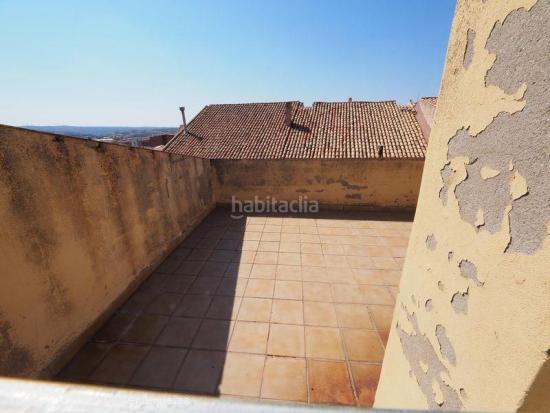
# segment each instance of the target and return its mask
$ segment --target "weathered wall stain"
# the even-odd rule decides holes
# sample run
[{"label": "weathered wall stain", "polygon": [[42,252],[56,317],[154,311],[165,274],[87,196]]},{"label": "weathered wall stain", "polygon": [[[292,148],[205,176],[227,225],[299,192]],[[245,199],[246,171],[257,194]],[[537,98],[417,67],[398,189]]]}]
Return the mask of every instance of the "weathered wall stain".
[{"label": "weathered wall stain", "polygon": [[209,212],[214,205],[209,161],[178,156],[113,144],[103,144],[0,125],[0,232],[4,235],[0,240],[3,266],[0,282],[0,374],[31,376],[53,374],[83,334],[90,334],[95,322],[104,317],[133,286],[152,270],[186,232]]},{"label": "weathered wall stain", "polygon": [[431,234],[426,237],[426,242],[425,240],[426,246],[429,250],[434,251],[437,247],[437,242],[436,238],[434,234]]},{"label": "weathered wall stain", "polygon": [[309,200],[316,200],[323,206],[348,206],[374,208],[386,207],[401,208],[412,208],[416,205],[423,163],[413,160],[373,160],[351,159],[329,160],[309,159],[305,160],[217,160],[213,162],[218,177],[215,181],[215,190],[218,203],[229,204],[233,195],[239,200],[252,200],[254,195],[264,199],[268,196],[287,201],[299,199],[300,195],[307,195]]},{"label": "weathered wall stain", "polygon": [[460,274],[465,278],[472,280],[476,286],[482,286],[484,283],[484,281],[479,281],[477,267],[470,261],[466,259],[462,259],[459,263]]},{"label": "weathered wall stain", "polygon": [[[546,183],[550,172],[550,137],[548,133],[550,126],[549,80],[550,64],[547,53],[550,47],[550,2],[540,0],[529,13],[524,8],[510,13],[504,22],[496,22],[485,47],[497,56],[494,64],[486,74],[486,83],[501,88],[507,93],[513,93],[526,86],[524,96],[525,106],[522,110],[512,114],[505,112],[500,112],[487,127],[476,135],[472,135],[465,129],[459,130],[449,141],[448,158],[467,157],[471,162],[466,164],[467,178],[456,186],[455,193],[463,219],[475,226],[479,210],[483,211],[484,224],[476,227],[494,233],[500,231],[507,207],[511,206],[509,216],[511,240],[505,252],[532,254],[539,248],[547,234],[547,226],[550,221],[550,186]],[[515,193],[513,183],[517,179],[524,179],[523,191]],[[444,204],[448,186],[448,179],[443,178],[442,200]],[[491,176],[483,172],[488,168],[494,172]],[[447,174],[447,164],[442,170]]]},{"label": "weathered wall stain", "polygon": [[439,324],[436,327],[435,334],[438,340],[440,348],[440,352],[444,358],[446,358],[451,364],[456,365],[456,356],[455,351],[446,333],[446,329],[443,325]]},{"label": "weathered wall stain", "polygon": [[463,64],[465,69],[468,69],[472,61],[474,50],[475,31],[471,29],[468,29],[467,34],[467,38],[466,45],[464,53]]},{"label": "weathered wall stain", "polygon": [[[449,371],[441,361],[437,355],[429,339],[422,333],[418,324],[416,313],[409,314],[407,310],[407,318],[414,330],[410,335],[397,324],[396,326],[404,355],[408,361],[411,370],[417,382],[420,389],[426,398],[429,408],[436,410],[458,410],[462,408],[462,403],[456,391],[452,388],[444,381],[443,376],[448,375]],[[441,396],[437,398],[434,392],[433,383],[437,388],[437,392]]]},{"label": "weathered wall stain", "polygon": [[30,353],[27,349],[14,343],[10,333],[11,327],[10,323],[4,320],[4,315],[0,312],[0,373],[7,375],[21,375],[29,372],[33,367],[34,362]]},{"label": "weathered wall stain", "polygon": [[468,289],[465,293],[457,292],[452,296],[451,300],[451,304],[455,312],[458,313],[467,314],[468,310],[468,304],[469,292]]}]

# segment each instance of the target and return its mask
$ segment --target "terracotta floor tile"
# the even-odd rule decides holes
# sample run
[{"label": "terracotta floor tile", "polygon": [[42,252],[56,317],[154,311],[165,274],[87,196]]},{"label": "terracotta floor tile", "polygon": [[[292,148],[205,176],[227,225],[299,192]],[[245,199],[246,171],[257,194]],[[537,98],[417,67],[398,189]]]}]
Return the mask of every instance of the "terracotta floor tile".
[{"label": "terracotta floor tile", "polygon": [[176,309],[183,298],[183,294],[171,293],[162,293],[152,301],[147,308],[146,313],[150,314],[167,315],[171,315]]},{"label": "terracotta floor tile", "polygon": [[384,237],[384,241],[387,245],[397,247],[407,247],[408,245],[409,238],[407,237]]},{"label": "terracotta floor tile", "polygon": [[183,294],[187,291],[196,278],[195,276],[173,275],[167,277],[166,281],[163,286],[163,291],[168,292],[179,293]]},{"label": "terracotta floor tile", "polygon": [[300,253],[300,245],[302,245],[298,242],[280,242],[279,252],[298,253]]},{"label": "terracotta floor tile", "polygon": [[226,320],[218,320],[204,319],[192,343],[193,348],[212,350],[225,350],[227,349],[233,326],[233,322]]},{"label": "terracotta floor tile", "polygon": [[345,256],[341,255],[324,255],[325,265],[328,267],[344,268],[348,268],[348,262]]},{"label": "terracotta floor tile", "polygon": [[196,318],[171,318],[160,335],[156,340],[156,344],[161,346],[180,347],[190,347],[192,341],[200,325],[201,320]]},{"label": "terracotta floor tile", "polygon": [[397,257],[401,258],[406,257],[407,249],[407,247],[403,246],[401,247],[391,247],[391,256],[393,257]]},{"label": "terracotta floor tile", "polygon": [[288,265],[278,265],[276,271],[276,279],[280,280],[301,281],[302,279],[302,269],[300,266]]},{"label": "terracotta floor tile", "polygon": [[245,251],[249,252],[254,253],[258,250],[259,244],[259,239],[257,240],[249,239],[245,239],[241,242],[240,249],[243,253]]},{"label": "terracotta floor tile", "polygon": [[271,355],[297,357],[304,357],[305,353],[304,332],[304,327],[296,325],[276,324],[271,324],[270,327],[269,338],[268,342],[267,353]]},{"label": "terracotta floor tile", "polygon": [[348,263],[351,268],[366,269],[371,269],[375,268],[371,257],[359,256],[346,256]]},{"label": "terracotta floor tile", "polygon": [[253,261],[257,264],[277,264],[278,257],[278,253],[276,252],[268,252],[258,251],[256,254],[255,261]]},{"label": "terracotta floor tile", "polygon": [[223,277],[216,291],[216,295],[229,296],[233,297],[238,296],[238,297],[243,296],[245,291],[248,280],[247,278],[233,278]]},{"label": "terracotta floor tile", "polygon": [[149,315],[145,315],[136,318],[134,322],[122,337],[121,341],[129,343],[146,344],[152,344],[160,333],[168,321],[169,318],[165,316]]},{"label": "terracotta floor tile", "polygon": [[189,261],[206,261],[213,251],[213,248],[201,248],[199,249],[193,249],[186,259]]},{"label": "terracotta floor tile", "polygon": [[302,266],[302,277],[303,281],[318,282],[328,282],[329,279],[327,273],[327,269],[324,267],[306,266]]},{"label": "terracotta floor tile", "polygon": [[306,356],[309,358],[316,358],[329,359],[344,360],[345,357],[340,336],[339,329],[327,327],[314,327],[306,326],[305,332],[306,338]]},{"label": "terracotta floor tile", "polygon": [[307,402],[306,359],[299,359],[283,357],[274,357],[268,356],[265,363],[261,395],[262,398],[288,401],[303,402]]},{"label": "terracotta floor tile", "polygon": [[353,269],[347,268],[328,267],[326,270],[326,277],[325,275],[326,282],[335,283],[357,284],[354,278]]},{"label": "terracotta floor tile", "polygon": [[235,255],[235,251],[222,250],[214,250],[212,254],[210,255],[209,260],[210,261],[225,263],[230,263]]},{"label": "terracotta floor tile", "polygon": [[297,225],[284,225],[283,224],[281,233],[299,234],[300,232],[300,227]]},{"label": "terracotta floor tile", "polygon": [[142,346],[119,344],[111,348],[104,359],[91,376],[92,380],[105,383],[120,384],[127,384],[139,364],[146,356],[149,350],[149,346]]},{"label": "terracotta floor tile", "polygon": [[293,324],[303,324],[303,305],[302,301],[290,300],[274,299],[272,307],[271,321],[272,323]]},{"label": "terracotta floor tile", "polygon": [[219,388],[221,394],[255,397],[259,397],[265,360],[265,356],[235,353],[229,352],[226,356]]},{"label": "terracotta floor tile", "polygon": [[271,279],[275,279],[276,270],[277,266],[273,264],[254,264],[250,273],[250,278]]},{"label": "terracotta floor tile", "polygon": [[212,301],[206,316],[208,318],[228,320],[236,320],[242,298],[241,297],[221,296],[215,296]]},{"label": "terracotta floor tile", "polygon": [[283,265],[297,265],[295,266],[301,265],[300,253],[280,252],[278,256],[278,264]]},{"label": "terracotta floor tile", "polygon": [[300,233],[303,234],[318,234],[317,225],[316,227],[315,223],[308,223],[304,224],[300,224],[299,229],[300,227]]},{"label": "terracotta floor tile", "polygon": [[96,333],[94,337],[94,341],[114,342],[118,340],[123,333],[128,329],[134,320],[134,316],[127,314],[121,314],[119,313],[110,318],[108,322]]},{"label": "terracotta floor tile", "polygon": [[380,338],[376,331],[361,329],[342,329],[342,333],[347,353],[349,360],[359,361],[380,362],[382,361],[384,353],[384,349],[381,343]]},{"label": "terracotta floor tile", "polygon": [[373,267],[370,268],[379,269],[395,270],[400,269],[400,266],[394,258],[388,257],[371,257],[371,259],[373,263]]},{"label": "terracotta floor tile", "polygon": [[135,316],[140,315],[144,312],[148,305],[154,298],[159,293],[154,293],[146,292],[138,290],[126,301],[118,311],[118,313],[123,314]]},{"label": "terracotta floor tile", "polygon": [[226,353],[222,352],[212,351],[190,350],[181,368],[175,383],[175,389],[184,391],[211,394],[218,394],[218,387],[225,359]]},{"label": "terracotta floor tile", "polygon": [[190,288],[188,292],[195,294],[210,294],[210,295],[214,294],[219,285],[221,281],[221,277],[213,277],[201,276],[196,279]]},{"label": "terracotta floor tile", "polygon": [[321,243],[319,235],[313,234],[300,234],[300,242],[305,243]]},{"label": "terracotta floor tile", "polygon": [[222,239],[216,244],[215,249],[230,250],[234,251],[241,248],[241,240],[237,239]]},{"label": "terracotta floor tile", "polygon": [[281,233],[279,232],[263,232],[261,236],[261,241],[268,242],[280,242],[281,240]]},{"label": "terracotta floor tile", "polygon": [[134,374],[130,382],[131,385],[161,388],[170,388],[178,372],[180,366],[187,352],[185,349],[160,347],[153,347]]},{"label": "terracotta floor tile", "polygon": [[378,333],[381,339],[384,346],[385,347],[387,347],[390,331],[388,330],[378,330]]},{"label": "terracotta floor tile", "polygon": [[387,288],[383,286],[369,285],[361,285],[360,288],[364,297],[364,302],[368,304],[394,305],[394,298],[390,292]]},{"label": "terracotta floor tile", "polygon": [[281,234],[280,235],[280,241],[283,242],[290,242],[299,243],[301,239],[300,234],[296,233],[283,233]]},{"label": "terracotta floor tile", "polygon": [[317,243],[301,243],[301,253],[306,254],[321,254],[323,253],[322,249],[321,244]]},{"label": "terracotta floor tile", "polygon": [[324,255],[345,255],[343,245],[325,244],[321,244],[322,248],[322,251]]},{"label": "terracotta floor tile", "polygon": [[279,241],[260,241],[258,249],[258,251],[278,252],[279,250]]},{"label": "terracotta floor tile", "polygon": [[242,251],[237,251],[233,257],[232,261],[230,265],[230,266],[235,264],[236,263],[241,264],[239,265],[249,264],[253,264],[256,255],[256,251],[252,251],[240,250]]},{"label": "terracotta floor tile", "polygon": [[90,342],[85,345],[62,370],[60,373],[60,377],[74,379],[87,379],[93,372],[101,362],[110,348],[110,344]]},{"label": "terracotta floor tile", "polygon": [[228,262],[207,261],[200,271],[199,276],[216,277],[222,277],[224,274],[229,264]]},{"label": "terracotta floor tile", "polygon": [[264,228],[265,222],[263,223],[246,223],[246,231],[249,232],[262,232]]},{"label": "terracotta floor tile", "polygon": [[318,266],[320,267],[325,265],[325,260],[323,255],[321,254],[306,254],[302,253],[301,255],[301,259],[302,265],[307,266]]},{"label": "terracotta floor tile", "polygon": [[335,303],[365,303],[365,298],[364,294],[359,285],[345,284],[332,284],[332,293]]},{"label": "terracotta floor tile", "polygon": [[236,278],[248,278],[250,274],[252,268],[252,264],[238,263],[230,263],[223,277]]},{"label": "terracotta floor tile", "polygon": [[320,302],[304,301],[304,324],[312,326],[321,326],[338,327],[336,315],[334,307],[332,303]]},{"label": "terracotta floor tile", "polygon": [[263,354],[265,354],[266,350],[269,328],[269,324],[265,323],[259,323],[239,321],[235,324],[229,347],[229,351]]},{"label": "terracotta floor tile", "polygon": [[374,400],[378,383],[379,381],[381,369],[381,365],[352,362],[350,365],[353,379],[357,395],[359,405],[367,407],[372,407]]},{"label": "terracotta floor tile", "polygon": [[302,282],[298,281],[275,280],[274,298],[281,299],[287,299],[302,300]]},{"label": "terracotta floor tile", "polygon": [[245,292],[245,297],[268,298],[272,298],[273,296],[275,280],[255,279],[249,279]]},{"label": "terracotta floor tile", "polygon": [[280,233],[281,231],[282,226],[280,225],[278,225],[266,224],[264,227],[263,233]]},{"label": "terracotta floor tile", "polygon": [[308,363],[309,389],[309,400],[313,403],[326,403],[337,404],[354,405],[355,401],[346,363],[344,362],[309,360]]},{"label": "terracotta floor tile", "polygon": [[335,307],[339,326],[347,328],[365,328],[370,329],[374,328],[367,306],[363,304],[336,304]]},{"label": "terracotta floor tile", "polygon": [[205,295],[185,294],[178,307],[174,313],[174,316],[178,316],[183,317],[183,316],[194,317],[202,317],[205,315],[213,297],[209,295]]},{"label": "terracotta floor tile", "polygon": [[332,300],[331,289],[330,284],[325,283],[313,282],[303,282],[303,296],[304,300],[310,301],[314,301],[331,302]]},{"label": "terracotta floor tile", "polygon": [[200,271],[205,263],[205,261],[194,261],[186,260],[180,265],[176,271],[177,274],[190,275],[195,275],[199,274]]},{"label": "terracotta floor tile", "polygon": [[271,299],[251,298],[245,297],[242,302],[240,308],[238,316],[238,320],[243,321],[266,322],[270,322],[272,301]]},{"label": "terracotta floor tile", "polygon": [[353,276],[356,282],[361,284],[382,285],[399,285],[400,278],[401,276],[401,272],[396,270],[387,270],[365,269],[354,269],[353,271],[354,275]]},{"label": "terracotta floor tile", "polygon": [[369,305],[368,308],[373,318],[376,329],[381,330],[390,330],[392,321],[394,308],[393,306],[373,305]]}]

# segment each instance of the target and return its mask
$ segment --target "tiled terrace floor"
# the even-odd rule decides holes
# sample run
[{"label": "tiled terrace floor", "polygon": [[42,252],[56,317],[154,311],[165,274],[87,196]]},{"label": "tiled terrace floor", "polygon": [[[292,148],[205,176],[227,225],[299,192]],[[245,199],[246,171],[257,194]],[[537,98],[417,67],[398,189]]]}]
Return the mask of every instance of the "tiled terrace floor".
[{"label": "tiled terrace floor", "polygon": [[251,216],[238,220],[231,219],[225,210],[217,209],[184,241],[114,316],[60,373],[59,379],[216,395],[315,403],[330,403],[368,406],[372,404],[378,380],[411,223],[410,217],[344,212],[324,213],[309,217],[269,216]]}]

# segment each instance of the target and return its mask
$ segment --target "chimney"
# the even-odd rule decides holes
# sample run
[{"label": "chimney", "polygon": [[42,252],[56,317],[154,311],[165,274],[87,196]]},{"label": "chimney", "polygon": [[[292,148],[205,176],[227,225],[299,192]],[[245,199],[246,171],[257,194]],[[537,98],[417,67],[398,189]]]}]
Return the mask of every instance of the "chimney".
[{"label": "chimney", "polygon": [[185,113],[185,107],[181,106],[183,107],[179,107],[180,111],[182,115],[183,127],[185,132],[187,132],[187,127]]},{"label": "chimney", "polygon": [[383,157],[384,151],[384,147],[385,146],[382,145],[378,146],[378,157],[381,158]]},{"label": "chimney", "polygon": [[285,107],[284,122],[285,126],[290,127],[292,123],[292,104],[291,102],[287,102],[285,103]]}]

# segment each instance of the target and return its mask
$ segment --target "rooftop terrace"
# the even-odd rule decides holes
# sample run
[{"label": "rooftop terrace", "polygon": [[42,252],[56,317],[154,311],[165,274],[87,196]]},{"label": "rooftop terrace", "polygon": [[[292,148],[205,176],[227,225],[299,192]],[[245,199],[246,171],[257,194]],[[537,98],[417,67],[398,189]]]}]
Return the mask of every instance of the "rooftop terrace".
[{"label": "rooftop terrace", "polygon": [[374,399],[412,218],[410,214],[353,212],[325,212],[314,215],[255,215],[233,220],[228,210],[218,208],[211,213],[170,255],[66,366],[57,377],[63,380],[212,395],[300,402],[371,406]]}]

